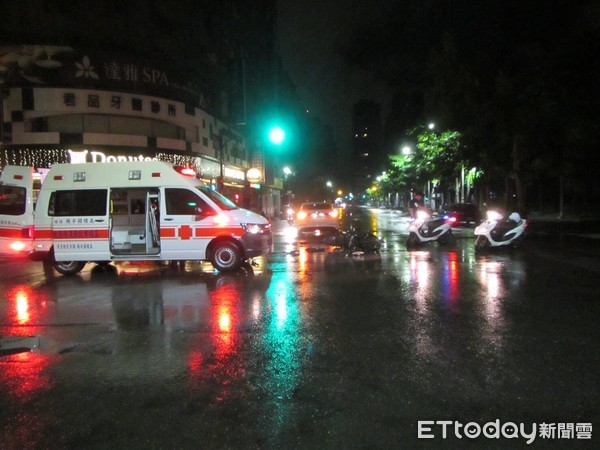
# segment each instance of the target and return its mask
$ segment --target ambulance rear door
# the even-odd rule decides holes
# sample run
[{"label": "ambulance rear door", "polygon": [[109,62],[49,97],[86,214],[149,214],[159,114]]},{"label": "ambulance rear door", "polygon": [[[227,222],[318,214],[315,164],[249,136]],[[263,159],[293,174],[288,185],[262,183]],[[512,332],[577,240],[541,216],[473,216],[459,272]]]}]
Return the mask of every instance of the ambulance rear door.
[{"label": "ambulance rear door", "polygon": [[33,241],[33,232],[34,208],[37,190],[34,191],[34,169],[31,167],[7,165],[0,176],[0,255],[5,256],[26,255],[32,249]]},{"label": "ambulance rear door", "polygon": [[89,189],[59,189],[51,193],[48,214],[51,218],[52,226],[52,237],[54,249],[54,256],[57,261],[110,261],[109,244],[109,220],[108,207],[109,203],[108,188],[91,188]]}]

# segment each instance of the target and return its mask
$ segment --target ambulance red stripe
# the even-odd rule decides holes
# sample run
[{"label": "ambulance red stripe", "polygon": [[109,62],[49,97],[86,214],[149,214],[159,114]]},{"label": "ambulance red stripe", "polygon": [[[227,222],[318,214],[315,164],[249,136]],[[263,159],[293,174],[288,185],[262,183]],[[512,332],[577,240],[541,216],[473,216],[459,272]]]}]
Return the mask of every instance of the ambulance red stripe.
[{"label": "ambulance red stripe", "polygon": [[[194,227],[194,238],[207,238],[221,236],[232,236],[239,237],[244,234],[244,230],[240,227],[211,227],[207,228],[203,227]],[[166,239],[173,238],[180,238],[180,227],[175,228],[171,227],[161,227],[160,234],[161,239],[166,238]]]},{"label": "ambulance red stripe", "polygon": [[0,228],[0,238],[13,238],[22,239],[23,237],[22,227],[18,227],[20,228]]}]

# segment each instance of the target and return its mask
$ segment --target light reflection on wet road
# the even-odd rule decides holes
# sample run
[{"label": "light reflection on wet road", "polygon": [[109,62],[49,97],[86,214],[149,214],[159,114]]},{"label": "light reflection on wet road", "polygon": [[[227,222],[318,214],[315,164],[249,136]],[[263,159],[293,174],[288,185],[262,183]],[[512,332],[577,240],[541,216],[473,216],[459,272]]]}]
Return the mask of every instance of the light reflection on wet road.
[{"label": "light reflection on wet road", "polygon": [[[596,318],[599,312],[598,289],[591,272],[570,271],[532,246],[498,254],[475,255],[470,229],[458,234],[456,245],[445,248],[430,246],[408,252],[404,245],[403,223],[396,216],[384,214],[363,216],[357,223],[377,233],[386,241],[381,254],[347,258],[316,241],[298,243],[287,235],[288,227],[279,227],[275,252],[268,259],[258,258],[258,266],[235,274],[214,274],[207,264],[188,263],[178,269],[148,265],[120,265],[114,272],[93,269],[74,277],[45,276],[39,267],[26,263],[7,266],[1,282],[0,335],[39,335],[40,350],[0,357],[0,435],[4,448],[84,447],[255,448],[347,448],[366,447],[385,448],[416,445],[416,420],[486,420],[598,422],[598,368]],[[582,256],[573,249],[573,260]]]}]

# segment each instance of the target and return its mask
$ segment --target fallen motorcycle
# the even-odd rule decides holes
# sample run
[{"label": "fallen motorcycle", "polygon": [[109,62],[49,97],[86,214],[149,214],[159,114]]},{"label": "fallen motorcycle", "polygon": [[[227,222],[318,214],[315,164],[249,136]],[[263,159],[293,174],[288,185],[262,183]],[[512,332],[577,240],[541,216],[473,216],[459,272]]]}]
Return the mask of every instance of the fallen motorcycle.
[{"label": "fallen motorcycle", "polygon": [[376,253],[380,251],[383,242],[376,236],[374,234],[367,231],[358,231],[354,229],[351,229],[346,231],[340,231],[336,234],[328,236],[324,239],[324,243],[335,247],[349,254],[357,255],[367,253]]}]

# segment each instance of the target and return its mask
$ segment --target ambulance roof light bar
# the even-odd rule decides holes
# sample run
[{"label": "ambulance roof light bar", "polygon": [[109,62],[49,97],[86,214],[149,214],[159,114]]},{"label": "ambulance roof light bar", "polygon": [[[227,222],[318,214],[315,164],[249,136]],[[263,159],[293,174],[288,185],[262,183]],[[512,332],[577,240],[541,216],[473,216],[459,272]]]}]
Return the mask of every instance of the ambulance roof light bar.
[{"label": "ambulance roof light bar", "polygon": [[195,170],[189,167],[175,165],[175,166],[172,167],[179,173],[185,176],[192,177],[197,177],[197,174]]}]

